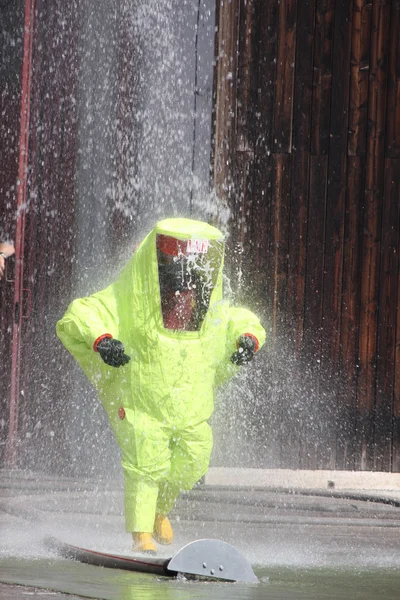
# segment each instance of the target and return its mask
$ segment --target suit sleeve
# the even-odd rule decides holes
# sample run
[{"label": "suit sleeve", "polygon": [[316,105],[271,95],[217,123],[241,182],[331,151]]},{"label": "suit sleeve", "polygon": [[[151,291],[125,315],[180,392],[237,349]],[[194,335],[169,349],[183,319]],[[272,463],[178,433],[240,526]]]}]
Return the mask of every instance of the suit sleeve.
[{"label": "suit sleeve", "polygon": [[256,351],[257,353],[264,344],[266,339],[266,333],[257,316],[247,309],[243,308],[229,307],[226,312],[227,328],[225,355],[225,359],[221,364],[216,374],[216,378],[215,382],[218,387],[230,379],[242,368],[233,364],[230,359],[232,355],[237,349],[237,341],[240,336],[246,334],[251,336],[256,341]]},{"label": "suit sleeve", "polygon": [[236,343],[239,337],[247,334],[255,340],[256,344],[256,353],[264,345],[266,338],[266,333],[257,316],[250,311],[244,308],[240,308],[230,307],[228,317],[228,328],[227,343],[232,353],[236,351]]},{"label": "suit sleeve", "polygon": [[116,301],[113,291],[112,286],[109,288],[92,296],[75,300],[71,303],[63,317],[57,322],[57,334],[64,346],[75,356],[76,352],[80,354],[85,350],[90,351],[94,351],[94,344],[99,337],[107,335],[118,339],[118,329]]}]

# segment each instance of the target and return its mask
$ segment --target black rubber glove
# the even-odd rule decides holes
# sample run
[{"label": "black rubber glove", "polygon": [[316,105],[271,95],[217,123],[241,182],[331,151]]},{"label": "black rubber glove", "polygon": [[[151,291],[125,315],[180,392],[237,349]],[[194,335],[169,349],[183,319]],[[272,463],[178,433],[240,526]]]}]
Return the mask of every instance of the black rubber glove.
[{"label": "black rubber glove", "polygon": [[256,342],[253,338],[249,336],[243,335],[238,338],[238,349],[231,357],[231,361],[235,364],[241,366],[247,364],[252,360],[255,353],[256,346]]},{"label": "black rubber glove", "polygon": [[117,368],[126,364],[130,361],[130,357],[124,353],[124,347],[122,343],[118,340],[111,338],[105,338],[98,343],[97,347],[97,351],[99,352],[102,359],[107,365]]}]

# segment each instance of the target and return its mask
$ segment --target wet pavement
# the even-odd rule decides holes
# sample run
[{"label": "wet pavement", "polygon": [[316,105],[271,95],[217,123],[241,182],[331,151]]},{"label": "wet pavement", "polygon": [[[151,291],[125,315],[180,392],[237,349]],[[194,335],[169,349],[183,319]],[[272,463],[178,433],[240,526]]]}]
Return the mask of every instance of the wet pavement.
[{"label": "wet pavement", "polygon": [[68,594],[64,594],[56,591],[52,591],[26,586],[17,586],[10,584],[0,584],[0,596],[1,600],[26,600],[29,598],[35,600],[83,600],[83,597],[80,597]]},{"label": "wet pavement", "polygon": [[[160,555],[168,558],[188,542],[205,537],[221,539],[232,544],[248,558],[261,582],[259,585],[192,582],[88,566],[59,558],[43,545],[45,535],[52,535],[66,542],[102,551],[130,554],[130,536],[124,532],[122,481],[93,481],[45,477],[35,474],[2,471],[0,486],[0,598],[61,597],[66,593],[81,597],[112,599],[195,598],[210,598],[210,584],[213,598],[282,598],[361,598],[371,600],[380,597],[400,599],[400,498],[398,492],[391,490],[337,490],[276,488],[215,485],[202,485],[182,495],[171,516],[175,532],[174,545],[160,549]],[[30,587],[13,587],[10,595],[9,583]]]}]

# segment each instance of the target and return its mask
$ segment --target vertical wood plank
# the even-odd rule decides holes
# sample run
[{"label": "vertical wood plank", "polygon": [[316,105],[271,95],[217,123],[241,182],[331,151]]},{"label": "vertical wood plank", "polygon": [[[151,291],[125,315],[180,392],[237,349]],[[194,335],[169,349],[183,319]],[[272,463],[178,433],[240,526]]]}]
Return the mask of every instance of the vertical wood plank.
[{"label": "vertical wood plank", "polygon": [[274,144],[273,149],[275,153],[290,153],[292,148],[292,129],[293,107],[294,77],[295,50],[296,44],[296,0],[280,0],[278,19],[278,49],[276,83],[276,91],[274,117]]},{"label": "vertical wood plank", "polygon": [[315,10],[316,0],[298,0],[297,4],[298,8],[296,39],[294,87],[293,121],[296,125],[293,131],[293,152],[300,151],[304,151],[309,152],[310,148],[313,82],[314,48],[315,24]]},{"label": "vertical wood plank", "polygon": [[374,469],[381,471],[391,471],[393,402],[395,372],[396,330],[396,314],[399,295],[398,282],[399,261],[398,257],[399,237],[399,220],[400,214],[399,199],[400,189],[399,160],[387,159],[385,167],[385,180],[383,201],[380,268],[377,364],[376,399],[375,412],[374,443]]},{"label": "vertical wood plank", "polygon": [[263,154],[256,153],[254,164],[253,214],[251,235],[254,241],[254,262],[256,277],[255,293],[257,294],[259,305],[259,310],[270,317],[273,313],[274,278],[273,259],[274,252],[273,245],[272,208],[272,190],[273,170],[270,157]]},{"label": "vertical wood plank", "polygon": [[261,303],[268,315],[273,314],[273,310],[275,283],[273,258],[275,254],[275,248],[273,220],[274,214],[273,204],[274,200],[273,189],[275,178],[275,167],[271,157],[271,153],[273,142],[273,119],[276,82],[277,46],[277,29],[279,0],[273,0],[266,2],[259,0],[256,5],[256,18],[259,24],[257,42],[258,46],[257,63],[255,67],[257,71],[256,90],[257,90],[255,119],[257,123],[255,145],[255,175],[254,200],[256,205],[254,221],[254,237],[256,241],[255,259],[259,276],[259,288]]},{"label": "vertical wood plank", "polygon": [[241,0],[239,18],[238,62],[237,75],[236,114],[236,136],[235,140],[236,148],[236,171],[240,181],[235,193],[241,205],[239,218],[231,225],[238,228],[237,237],[242,252],[238,254],[236,267],[238,272],[244,271],[247,281],[253,289],[254,281],[254,269],[243,269],[242,258],[245,264],[254,264],[257,241],[254,235],[254,222],[257,217],[255,210],[255,202],[251,201],[254,196],[254,169],[256,134],[257,129],[256,124],[257,91],[256,87],[258,60],[258,46],[256,42],[259,30],[256,12],[258,5],[257,0]]},{"label": "vertical wood plank", "polygon": [[[23,54],[24,2],[17,0],[15,2],[3,4],[1,10],[0,47],[0,79],[1,83],[0,104],[0,155],[1,159],[0,180],[0,236],[4,239],[15,239],[15,213],[17,201],[17,189],[16,184],[18,176],[19,154],[19,141],[21,106],[21,79]],[[14,287],[13,282],[15,259],[10,259],[6,266],[6,272],[0,283],[0,360],[2,366],[0,370],[0,413],[3,417],[0,427],[0,464],[4,464],[9,426],[11,374],[12,365],[10,349],[13,337]]]},{"label": "vertical wood plank", "polygon": [[259,45],[257,81],[257,117],[258,121],[256,147],[256,152],[269,155],[271,154],[273,145],[273,118],[275,105],[277,60],[278,42],[277,32],[278,26],[279,0],[271,0],[267,2],[261,0],[258,6],[257,14],[259,21]]},{"label": "vertical wood plank", "polygon": [[370,41],[372,6],[372,0],[354,0],[352,35],[351,72],[350,95],[349,124],[348,155],[365,155],[366,149],[366,141],[368,106],[369,71],[370,63]]},{"label": "vertical wood plank", "polygon": [[[323,308],[325,325],[324,330],[322,365],[322,372],[326,371],[327,401],[331,406],[331,422],[335,422],[336,372],[339,359],[343,252],[344,218],[347,176],[347,148],[350,62],[352,2],[345,0],[337,0],[335,9],[334,42],[331,113],[327,201],[325,240],[325,271]],[[336,465],[336,433],[333,426],[329,431],[321,460],[327,467]],[[328,382],[328,373],[332,383]]]},{"label": "vertical wood plank", "polygon": [[364,182],[364,163],[363,158],[357,156],[348,158],[348,172],[344,236],[342,310],[341,319],[340,374],[342,378],[342,385],[338,397],[336,467],[343,469],[354,469],[354,434],[356,427],[357,375],[358,371],[357,366],[360,299],[360,284],[359,280],[361,243]]},{"label": "vertical wood plank", "polygon": [[216,60],[217,77],[215,134],[215,146],[213,172],[214,176],[214,183],[218,196],[222,198],[229,198],[232,188],[232,175],[234,168],[236,113],[237,71],[237,61],[238,25],[240,0],[221,0],[218,13],[218,44]]},{"label": "vertical wood plank", "polygon": [[400,157],[400,4],[397,0],[393,0],[392,5],[390,21],[390,55],[389,59],[387,117],[386,152],[386,156],[395,157]]},{"label": "vertical wood plank", "polygon": [[241,0],[239,25],[238,62],[236,108],[236,150],[243,152],[247,151],[254,153],[258,127],[256,110],[257,102],[257,84],[258,48],[257,39],[259,35],[259,23],[256,12],[257,0]]},{"label": "vertical wood plank", "polygon": [[327,347],[326,357],[337,363],[339,344],[340,320],[341,309],[340,302],[342,282],[342,259],[344,220],[344,214],[347,174],[347,138],[349,87],[350,44],[351,18],[352,13],[351,9],[352,3],[345,0],[339,0],[336,5],[334,36],[335,51],[334,56],[332,90],[332,104],[330,144],[329,154],[326,228],[325,236],[326,244],[325,252],[324,317],[326,321],[325,340]]},{"label": "vertical wood plank", "polygon": [[321,452],[318,447],[324,443],[325,398],[321,392],[320,380],[321,376],[321,353],[322,349],[321,340],[323,333],[323,316],[322,312],[323,300],[324,260],[324,244],[326,200],[328,159],[326,155],[310,156],[310,185],[308,203],[308,230],[306,250],[305,305],[304,320],[303,357],[305,364],[304,377],[308,377],[308,386],[310,390],[310,400],[312,404],[312,413],[305,427],[302,458],[302,468],[316,469],[320,467],[319,460]]},{"label": "vertical wood plank", "polygon": [[314,52],[313,83],[313,100],[311,134],[311,154],[328,154],[329,150],[330,132],[330,111],[331,101],[332,67],[333,36],[334,14],[335,0],[317,0],[316,7],[315,29]]},{"label": "vertical wood plank", "polygon": [[384,143],[388,55],[388,40],[390,17],[390,3],[386,0],[375,0],[373,4],[371,46],[371,70],[370,74],[367,145],[365,188],[365,205],[363,229],[363,240],[361,274],[361,298],[359,356],[360,361],[358,403],[360,425],[357,432],[357,445],[360,458],[359,468],[366,469],[373,467],[373,439],[376,378],[377,339],[379,284],[379,260],[381,248],[381,229],[384,171]]},{"label": "vertical wood plank", "polygon": [[301,347],[303,332],[307,231],[307,216],[309,185],[309,160],[312,105],[313,42],[314,38],[315,10],[315,0],[298,0],[298,9],[295,66],[293,120],[296,125],[293,132],[292,186],[290,218],[291,224],[290,237],[288,286],[288,296],[290,300],[288,307],[288,311],[293,323],[295,344],[297,348]]},{"label": "vertical wood plank", "polygon": [[322,322],[323,284],[324,272],[324,244],[327,174],[328,158],[324,155],[319,156],[312,156],[310,160],[310,190],[308,202],[308,219],[309,231],[307,239],[306,258],[307,267],[305,289],[305,300],[306,308],[304,318],[304,328],[307,335],[305,346],[316,358],[320,358],[321,348]]},{"label": "vertical wood plank", "polygon": [[108,209],[111,217],[108,225],[109,237],[112,242],[112,250],[117,254],[121,247],[126,245],[133,236],[134,223],[126,216],[126,212],[138,210],[140,194],[131,183],[138,175],[138,161],[139,147],[143,134],[135,119],[135,115],[140,106],[140,91],[141,83],[140,79],[142,70],[140,52],[137,47],[137,34],[134,23],[134,15],[137,8],[135,1],[129,2],[122,0],[117,3],[118,9],[116,16],[118,35],[116,90],[115,105],[117,127],[114,136],[115,170],[113,186],[115,192],[108,202]]},{"label": "vertical wood plank", "polygon": [[235,161],[236,164],[234,186],[235,192],[231,200],[231,225],[232,239],[227,245],[227,266],[230,272],[230,278],[234,282],[233,287],[237,300],[243,302],[243,295],[249,297],[249,292],[254,274],[254,270],[251,266],[253,258],[250,231],[253,205],[252,200],[254,173],[254,160],[253,156],[246,152],[236,152]]},{"label": "vertical wood plank", "polygon": [[299,351],[302,344],[304,312],[304,296],[306,261],[307,223],[308,185],[310,152],[296,150],[293,156],[292,165],[292,190],[291,195],[289,245],[288,302],[288,320],[291,324],[294,345]]},{"label": "vertical wood plank", "polygon": [[[41,454],[44,434],[33,426],[40,422],[44,430],[55,432],[52,448],[41,460],[41,468],[59,468],[65,436],[65,412],[67,408],[60,400],[68,389],[69,373],[64,369],[67,358],[57,341],[54,324],[65,309],[65,298],[70,297],[73,256],[77,122],[76,81],[78,75],[76,45],[78,26],[77,10],[57,0],[49,12],[39,1],[36,8],[40,17],[35,22],[31,115],[30,154],[32,158],[29,185],[30,206],[27,214],[27,226],[25,242],[25,287],[31,291],[25,298],[23,310],[28,319],[23,321],[22,372],[21,384],[24,394],[21,401],[20,444],[20,458],[28,469],[36,466],[33,449]],[[50,103],[44,113],[42,108],[48,97]],[[54,73],[49,82],[48,73]]]},{"label": "vertical wood plank", "polygon": [[273,155],[272,166],[271,217],[271,227],[273,239],[271,253],[272,275],[273,279],[271,328],[272,332],[272,375],[274,383],[274,388],[272,394],[272,405],[274,409],[274,417],[277,434],[277,460],[280,467],[287,468],[298,463],[299,455],[298,431],[294,425],[296,414],[287,391],[294,373],[290,373],[289,377],[283,382],[282,375],[285,367],[282,363],[282,355],[286,346],[287,325],[286,321],[287,309],[287,287],[289,244],[291,179],[291,155]]},{"label": "vertical wood plank", "polygon": [[[395,335],[394,375],[393,421],[392,448],[392,470],[396,472],[400,472],[400,301],[400,268],[397,269],[397,301],[395,323],[396,330]],[[387,160],[386,183],[385,193],[392,197],[392,203],[399,205],[400,191],[400,159]],[[398,221],[393,223],[394,227],[400,228],[400,223]],[[397,256],[399,256],[400,248],[400,239],[397,251]]]},{"label": "vertical wood plank", "polygon": [[273,279],[274,283],[272,292],[273,302],[272,330],[274,340],[276,340],[279,333],[285,333],[281,325],[286,322],[287,306],[287,296],[288,290],[287,286],[288,272],[289,240],[289,232],[290,198],[291,184],[290,180],[291,170],[291,161],[289,155],[274,155],[273,160],[272,197],[271,199],[272,215],[271,227],[273,232],[273,250],[271,254],[271,259],[273,266]]}]

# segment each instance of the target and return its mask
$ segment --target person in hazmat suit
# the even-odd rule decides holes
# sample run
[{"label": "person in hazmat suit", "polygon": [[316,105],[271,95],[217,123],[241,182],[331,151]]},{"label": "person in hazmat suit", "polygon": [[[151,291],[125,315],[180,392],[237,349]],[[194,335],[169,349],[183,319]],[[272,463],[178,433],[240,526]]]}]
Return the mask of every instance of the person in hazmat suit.
[{"label": "person in hazmat suit", "polygon": [[121,451],[121,461],[123,469],[126,530],[133,534],[133,551],[156,553],[156,542],[167,545],[173,541],[173,532],[168,516],[181,490],[189,490],[204,476],[208,468],[212,447],[212,433],[208,422],[214,410],[214,389],[235,374],[240,366],[249,362],[265,341],[265,332],[257,317],[247,309],[231,307],[222,297],[222,278],[224,247],[223,234],[216,228],[206,223],[189,219],[173,218],[160,221],[138,247],[115,282],[105,289],[91,296],[73,301],[57,325],[57,334],[64,345],[75,358],[97,390],[107,413]]}]

